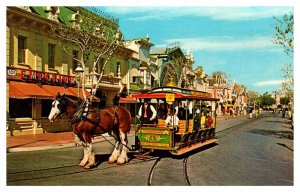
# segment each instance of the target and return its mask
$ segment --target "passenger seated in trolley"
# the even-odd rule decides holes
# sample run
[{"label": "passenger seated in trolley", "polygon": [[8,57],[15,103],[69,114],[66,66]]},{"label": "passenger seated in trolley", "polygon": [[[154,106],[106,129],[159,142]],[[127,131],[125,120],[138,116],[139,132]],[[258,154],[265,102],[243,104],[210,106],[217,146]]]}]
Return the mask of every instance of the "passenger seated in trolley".
[{"label": "passenger seated in trolley", "polygon": [[141,124],[157,124],[157,118],[156,120],[157,113],[154,107],[150,104],[150,100],[148,99],[144,99],[144,102],[142,106],[141,104],[137,117],[139,120],[140,118]]},{"label": "passenger seated in trolley", "polygon": [[206,117],[204,111],[202,111],[201,116],[200,125],[201,123],[201,128],[204,128],[205,126],[206,121]]},{"label": "passenger seated in trolley", "polygon": [[210,128],[212,126],[213,122],[213,120],[210,114],[211,113],[207,113],[206,121],[205,124],[206,128]]},{"label": "passenger seated in trolley", "polygon": [[194,118],[194,130],[198,130],[200,127],[200,121],[201,117],[200,112],[200,108],[201,107],[197,106],[196,107]]},{"label": "passenger seated in trolley", "polygon": [[179,120],[178,115],[177,117],[178,111],[178,106],[175,107],[175,111],[174,113],[174,108],[173,110],[171,105],[168,105],[167,113],[167,117],[165,121],[166,128],[169,124],[170,125],[174,127],[177,127],[178,129]]}]

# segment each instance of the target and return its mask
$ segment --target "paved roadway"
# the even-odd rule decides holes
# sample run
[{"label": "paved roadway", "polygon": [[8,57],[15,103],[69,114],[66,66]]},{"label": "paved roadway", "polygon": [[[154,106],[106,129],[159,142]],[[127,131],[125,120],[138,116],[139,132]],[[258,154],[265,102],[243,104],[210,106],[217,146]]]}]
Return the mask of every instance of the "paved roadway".
[{"label": "paved roadway", "polygon": [[[121,185],[130,186],[145,186],[149,185],[170,186],[184,186],[188,185],[201,186],[293,186],[294,182],[293,173],[293,131],[287,120],[280,117],[279,115],[275,116],[271,113],[265,113],[258,119],[248,119],[248,117],[243,117],[220,121],[218,125],[218,144],[194,152],[182,157],[174,158],[167,154],[160,154],[148,160],[133,159],[125,165],[120,166],[108,164],[107,160],[112,147],[109,143],[105,142],[95,144],[96,159],[98,163],[96,168],[90,170],[86,170],[77,166],[80,160],[82,153],[82,147],[76,147],[43,151],[39,151],[12,153],[7,153],[7,185],[10,186],[71,186],[77,185],[98,186],[117,186]],[[130,138],[131,144],[134,140]]]}]

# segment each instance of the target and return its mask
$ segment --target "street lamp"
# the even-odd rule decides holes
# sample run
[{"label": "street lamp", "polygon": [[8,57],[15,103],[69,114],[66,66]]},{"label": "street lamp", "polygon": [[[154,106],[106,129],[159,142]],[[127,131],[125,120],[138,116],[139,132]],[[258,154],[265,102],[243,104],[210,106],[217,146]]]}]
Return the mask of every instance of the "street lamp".
[{"label": "street lamp", "polygon": [[[81,75],[84,71],[80,64],[79,63],[77,67],[74,71],[76,74],[76,78],[75,78],[77,85],[78,94],[78,98],[80,98],[80,84],[79,86],[80,82],[80,77]],[[78,146],[80,141],[77,135],[75,133],[75,139],[74,137],[75,142],[75,146]]]},{"label": "street lamp", "polygon": [[80,64],[79,63],[77,67],[74,71],[76,74],[76,80],[78,92],[78,99],[80,96],[80,88],[79,90],[80,86],[79,85],[80,81],[80,77],[81,75],[84,71]]}]

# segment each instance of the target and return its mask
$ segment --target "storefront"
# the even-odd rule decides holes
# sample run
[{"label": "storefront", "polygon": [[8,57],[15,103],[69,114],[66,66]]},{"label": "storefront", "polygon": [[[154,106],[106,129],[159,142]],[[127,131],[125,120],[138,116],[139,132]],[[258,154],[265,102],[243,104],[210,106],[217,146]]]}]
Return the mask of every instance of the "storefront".
[{"label": "storefront", "polygon": [[32,70],[7,67],[7,136],[18,135],[42,133],[43,132],[57,132],[70,130],[70,126],[67,120],[62,120],[51,124],[47,118],[51,109],[51,104],[57,93],[75,95],[73,90],[78,90],[74,87],[74,77],[64,75],[60,75]]}]

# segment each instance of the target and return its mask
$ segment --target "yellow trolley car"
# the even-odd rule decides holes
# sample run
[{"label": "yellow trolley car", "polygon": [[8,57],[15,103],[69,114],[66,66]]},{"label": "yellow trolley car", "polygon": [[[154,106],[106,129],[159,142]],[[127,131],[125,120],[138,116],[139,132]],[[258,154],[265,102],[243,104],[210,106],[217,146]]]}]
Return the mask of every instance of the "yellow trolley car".
[{"label": "yellow trolley car", "polygon": [[169,151],[174,155],[181,155],[190,151],[215,142],[218,140],[215,138],[216,126],[216,108],[218,99],[212,98],[210,93],[175,87],[171,86],[164,86],[162,87],[154,88],[151,92],[140,94],[133,94],[132,97],[137,99],[141,106],[144,101],[148,100],[150,105],[153,105],[156,110],[157,115],[154,123],[145,123],[141,121],[136,132],[136,139],[135,148],[142,151],[147,151],[149,152],[157,150],[165,150]]}]

